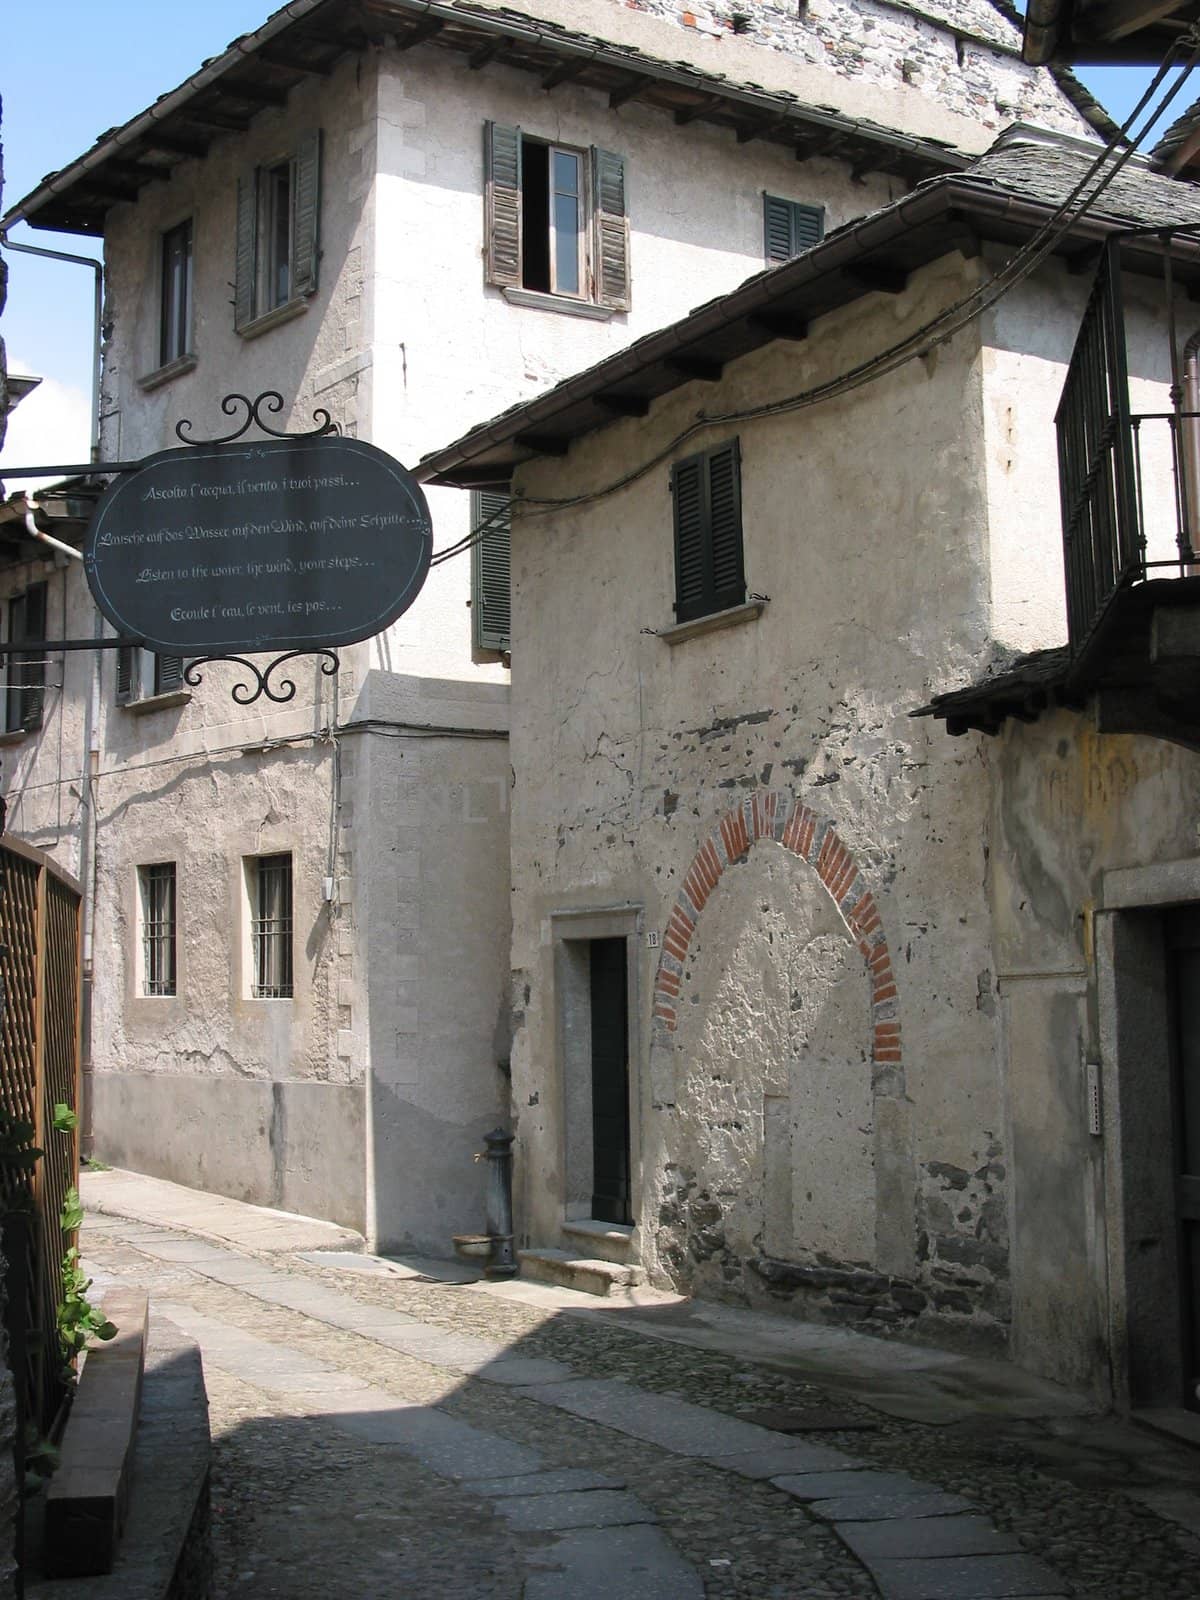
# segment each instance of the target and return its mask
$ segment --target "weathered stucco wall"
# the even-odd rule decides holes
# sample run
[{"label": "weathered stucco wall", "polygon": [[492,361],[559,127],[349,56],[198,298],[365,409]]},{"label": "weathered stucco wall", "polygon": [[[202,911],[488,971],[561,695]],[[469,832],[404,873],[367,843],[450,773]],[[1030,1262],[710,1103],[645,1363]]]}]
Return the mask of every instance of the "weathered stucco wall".
[{"label": "weathered stucco wall", "polygon": [[[692,436],[677,455],[740,434],[747,587],[771,598],[759,620],[671,647],[645,630],[669,626],[673,588],[669,470],[665,463],[617,495],[550,516],[518,515],[514,540],[516,631],[529,642],[514,661],[514,1099],[519,1119],[518,1177],[524,1238],[557,1243],[562,1217],[563,1082],[556,1038],[552,912],[633,903],[665,941],[661,956],[639,944],[641,1004],[635,1071],[638,1247],[653,1273],[690,1286],[885,1327],[923,1317],[978,1334],[1008,1321],[1004,1117],[983,863],[988,821],[978,754],[907,718],[933,678],[967,676],[988,650],[987,512],[979,332],[971,330],[928,361],[822,408]],[[775,345],[732,364],[702,402],[720,412],[804,388],[885,346],[973,284],[981,266],[951,256],[915,278],[903,300],[868,298],[815,324],[805,345]],[[696,416],[695,386],[658,401],[648,422],[614,425],[573,447],[569,466],[544,461],[520,474],[519,491],[534,496],[586,493],[662,448]],[[681,888],[692,898],[694,933],[674,913]]]}]

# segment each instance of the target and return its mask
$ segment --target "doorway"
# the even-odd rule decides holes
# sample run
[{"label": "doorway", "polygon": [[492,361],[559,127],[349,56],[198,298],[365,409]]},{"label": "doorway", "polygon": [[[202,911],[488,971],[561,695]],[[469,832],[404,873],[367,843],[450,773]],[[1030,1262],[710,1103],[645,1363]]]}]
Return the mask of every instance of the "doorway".
[{"label": "doorway", "polygon": [[1200,907],[1190,906],[1170,913],[1165,919],[1168,991],[1172,1029],[1171,1047],[1173,1134],[1170,1149],[1174,1182],[1174,1204],[1178,1246],[1179,1296],[1183,1403],[1188,1409],[1200,1411]]},{"label": "doorway", "polygon": [[630,1224],[630,1143],[628,1045],[629,1029],[626,939],[602,938],[589,940],[592,1146],[592,1189],[591,1214],[594,1219],[622,1225]]}]

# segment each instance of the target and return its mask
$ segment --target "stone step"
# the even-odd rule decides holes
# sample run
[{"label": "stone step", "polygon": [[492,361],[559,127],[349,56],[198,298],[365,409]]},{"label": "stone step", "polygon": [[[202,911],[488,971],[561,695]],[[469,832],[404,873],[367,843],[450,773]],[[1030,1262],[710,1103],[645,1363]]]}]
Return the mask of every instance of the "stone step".
[{"label": "stone step", "polygon": [[637,1266],[599,1259],[579,1257],[566,1250],[550,1248],[519,1251],[520,1266],[523,1275],[540,1281],[598,1296],[606,1296],[640,1284],[644,1278],[643,1270]]},{"label": "stone step", "polygon": [[589,1219],[581,1219],[564,1223],[562,1231],[569,1247],[590,1258],[610,1261],[624,1264],[628,1262],[632,1246],[633,1227]]}]

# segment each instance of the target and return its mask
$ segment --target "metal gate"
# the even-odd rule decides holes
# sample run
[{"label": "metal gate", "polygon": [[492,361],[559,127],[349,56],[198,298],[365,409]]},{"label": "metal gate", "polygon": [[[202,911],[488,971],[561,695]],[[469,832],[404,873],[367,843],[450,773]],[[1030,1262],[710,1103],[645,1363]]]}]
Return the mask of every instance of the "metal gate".
[{"label": "metal gate", "polygon": [[8,1118],[34,1127],[33,1143],[46,1153],[29,1171],[0,1160],[0,1201],[8,1266],[5,1315],[20,1423],[32,1422],[41,1433],[47,1430],[63,1397],[55,1315],[61,1298],[61,1264],[65,1249],[75,1240],[62,1234],[60,1217],[67,1190],[79,1180],[79,1130],[57,1131],[52,1124],[56,1105],[65,1105],[78,1114],[80,1087],[80,892],[78,884],[42,853],[11,839],[0,845],[0,1105]]}]

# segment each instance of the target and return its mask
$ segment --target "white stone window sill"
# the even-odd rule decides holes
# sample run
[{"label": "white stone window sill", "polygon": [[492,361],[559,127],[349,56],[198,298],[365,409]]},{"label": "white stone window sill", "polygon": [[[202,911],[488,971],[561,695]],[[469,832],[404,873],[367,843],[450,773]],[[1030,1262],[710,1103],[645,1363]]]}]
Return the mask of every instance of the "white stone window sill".
[{"label": "white stone window sill", "polygon": [[145,393],[153,390],[168,382],[193,370],[197,364],[197,356],[193,353],[186,353],[137,380],[139,386]]},{"label": "white stone window sill", "polygon": [[143,697],[139,699],[121,702],[123,709],[134,715],[140,716],[186,704],[192,699],[192,693],[187,688]]},{"label": "white stone window sill", "polygon": [[592,320],[609,321],[615,313],[613,308],[595,304],[582,300],[509,286],[503,286],[501,291],[505,299],[515,305],[551,311]]},{"label": "white stone window sill", "polygon": [[767,603],[765,599],[755,597],[744,604],[694,619],[657,631],[657,637],[673,647],[693,638],[753,621],[760,617]]},{"label": "white stone window sill", "polygon": [[17,745],[37,729],[19,728],[0,732],[0,748]]},{"label": "white stone window sill", "polygon": [[244,339],[253,339],[290,320],[308,311],[309,301],[304,296],[290,300],[260,315],[235,330]]}]

